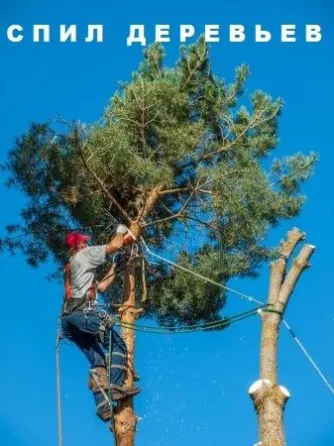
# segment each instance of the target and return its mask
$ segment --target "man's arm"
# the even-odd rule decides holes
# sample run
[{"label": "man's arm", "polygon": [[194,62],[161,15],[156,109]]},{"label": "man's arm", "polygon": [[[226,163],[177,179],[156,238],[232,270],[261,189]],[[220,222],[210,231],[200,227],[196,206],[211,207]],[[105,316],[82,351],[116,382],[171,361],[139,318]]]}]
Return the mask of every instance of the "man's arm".
[{"label": "man's arm", "polygon": [[114,283],[116,276],[116,271],[115,273],[116,266],[114,263],[107,273],[103,278],[102,280],[98,282],[97,289],[101,292],[103,293],[104,292]]},{"label": "man's arm", "polygon": [[81,255],[85,257],[86,261],[86,269],[94,269],[106,262],[106,255],[110,254],[114,254],[120,250],[124,246],[134,241],[133,236],[129,232],[128,228],[123,225],[119,225],[116,230],[116,234],[107,245],[103,245],[87,247],[81,251]]},{"label": "man's arm", "polygon": [[[129,236],[129,229],[124,225],[120,224],[116,229],[116,234],[106,246],[106,253],[109,254],[113,254],[120,250],[125,244],[129,244],[129,242],[134,241],[133,237],[131,237],[131,233]],[[124,240],[124,239],[126,235],[126,240]]]},{"label": "man's arm", "polygon": [[124,234],[118,232],[117,231],[115,235],[111,240],[106,246],[106,253],[109,254],[113,254],[120,250],[124,245]]}]

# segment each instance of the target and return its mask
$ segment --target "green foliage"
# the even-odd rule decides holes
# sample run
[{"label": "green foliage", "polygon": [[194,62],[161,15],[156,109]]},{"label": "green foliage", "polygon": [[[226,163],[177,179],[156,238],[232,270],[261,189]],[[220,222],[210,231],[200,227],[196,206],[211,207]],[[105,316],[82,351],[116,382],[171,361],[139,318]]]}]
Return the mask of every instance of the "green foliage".
[{"label": "green foliage", "polygon": [[[21,213],[21,223],[7,226],[7,235],[0,240],[0,248],[23,252],[30,264],[36,267],[51,255],[60,266],[66,257],[62,241],[67,230],[79,228],[91,234],[95,243],[105,243],[110,237],[114,217],[127,223],[126,214],[133,220],[140,220],[144,238],[152,249],[158,249],[180,264],[224,285],[233,277],[256,277],[260,265],[272,258],[273,250],[264,243],[269,227],[298,215],[305,198],[300,192],[300,186],[311,174],[317,157],[312,153],[307,156],[300,154],[273,160],[269,171],[264,166],[263,159],[271,157],[278,144],[278,120],[283,104],[280,98],[274,99],[262,91],[253,92],[246,107],[245,84],[250,70],[245,64],[236,69],[233,82],[229,84],[212,73],[208,46],[202,37],[196,44],[181,47],[180,58],[172,69],[164,66],[164,52],[161,45],[156,44],[146,49],[143,61],[129,82],[123,84],[111,99],[100,121],[91,125],[79,122],[71,123],[62,120],[34,125],[16,141],[4,169],[9,175],[8,186],[19,188],[28,199]],[[168,324],[204,322],[217,318],[226,301],[226,295],[220,288],[161,263],[145,268],[148,297],[144,304],[148,315]],[[150,211],[146,209],[147,201],[157,186],[162,192]],[[144,289],[142,267],[138,264],[138,306]],[[120,278],[110,298],[120,303]]]}]

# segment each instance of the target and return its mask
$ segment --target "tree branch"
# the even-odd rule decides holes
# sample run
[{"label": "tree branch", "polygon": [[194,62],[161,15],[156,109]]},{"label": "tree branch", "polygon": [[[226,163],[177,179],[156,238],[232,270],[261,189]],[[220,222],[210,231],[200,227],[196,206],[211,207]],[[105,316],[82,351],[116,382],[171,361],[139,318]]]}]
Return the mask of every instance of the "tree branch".
[{"label": "tree branch", "polygon": [[269,303],[274,304],[277,302],[283,281],[287,263],[290,257],[298,243],[305,238],[305,233],[296,227],[288,232],[286,241],[281,241],[281,246],[279,258],[273,262],[271,264],[270,286],[269,291]]},{"label": "tree branch", "polygon": [[[163,186],[164,185],[158,185],[150,192],[138,217],[136,220],[137,223],[140,224],[142,220],[146,217],[151,210],[155,204],[159,197],[159,194]],[[146,225],[141,225],[144,226]]]},{"label": "tree branch", "polygon": [[189,58],[187,58],[187,64],[189,72],[189,75],[183,86],[184,88],[187,86],[194,74],[204,61],[207,56],[207,46],[206,48],[205,46],[204,51],[202,54],[198,54],[197,50],[195,55],[199,56],[199,59],[195,65],[193,71],[191,68],[189,64]]},{"label": "tree branch", "polygon": [[185,188],[177,188],[173,189],[165,190],[160,191],[159,194],[161,196],[166,195],[179,193],[189,191],[189,188],[187,187]]},{"label": "tree branch", "polygon": [[165,218],[153,221],[142,225],[143,226],[145,227],[154,225],[171,220],[173,219],[185,217],[183,214],[189,202],[194,195],[195,194],[195,190],[193,190],[183,205],[181,209],[177,213]]},{"label": "tree branch", "polygon": [[[195,187],[191,185],[187,186],[189,187],[180,188],[168,189],[160,191],[159,194],[160,196],[169,195],[185,192],[191,191],[198,192],[205,194],[210,194],[211,196],[212,192],[211,191],[203,189],[202,189],[201,185],[200,187],[197,186]],[[207,184],[208,182],[204,183]]]},{"label": "tree branch", "polygon": [[315,250],[315,245],[304,245],[299,254],[295,260],[286,277],[281,288],[278,299],[278,303],[281,308],[281,311],[284,311],[288,303],[289,299],[292,294],[297,283],[302,273],[309,265],[309,261]]},{"label": "tree branch", "polygon": [[267,110],[262,110],[259,112],[255,113],[254,117],[248,124],[240,134],[236,136],[236,138],[225,145],[224,145],[219,149],[215,151],[209,153],[202,156],[202,159],[206,160],[207,159],[211,158],[211,157],[227,151],[237,143],[247,132],[247,131],[260,125],[274,118],[280,110],[281,106],[279,106],[271,116],[257,122],[261,114],[265,112]]},{"label": "tree branch", "polygon": [[[85,158],[81,144],[77,139],[76,141],[76,145],[79,151],[79,154],[87,171],[88,171],[100,188],[115,206],[126,219],[131,223],[132,221],[131,217],[128,214],[108,190],[105,184],[104,183],[95,172],[88,164]],[[78,134],[77,137],[78,139]]]},{"label": "tree branch", "polygon": [[160,223],[166,222],[177,218],[181,218],[182,216],[182,214],[181,213],[177,213],[172,215],[171,216],[156,220],[154,220],[154,221],[142,224],[143,227],[146,227],[156,225]]}]

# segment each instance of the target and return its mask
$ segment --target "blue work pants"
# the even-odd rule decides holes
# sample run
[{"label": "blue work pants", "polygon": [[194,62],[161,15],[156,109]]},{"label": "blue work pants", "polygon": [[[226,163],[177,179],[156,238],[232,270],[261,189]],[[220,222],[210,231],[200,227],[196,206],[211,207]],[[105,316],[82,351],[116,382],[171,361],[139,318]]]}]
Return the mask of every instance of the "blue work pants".
[{"label": "blue work pants", "polygon": [[88,312],[76,311],[64,317],[62,321],[62,328],[63,336],[76,344],[79,348],[86,356],[92,368],[99,367],[106,367],[105,355],[105,351],[109,349],[109,342],[111,334],[111,364],[110,383],[121,386],[124,384],[126,356],[127,352],[125,343],[118,333],[112,328],[106,329],[103,341],[100,339],[99,330],[101,322],[98,311],[92,310]]}]

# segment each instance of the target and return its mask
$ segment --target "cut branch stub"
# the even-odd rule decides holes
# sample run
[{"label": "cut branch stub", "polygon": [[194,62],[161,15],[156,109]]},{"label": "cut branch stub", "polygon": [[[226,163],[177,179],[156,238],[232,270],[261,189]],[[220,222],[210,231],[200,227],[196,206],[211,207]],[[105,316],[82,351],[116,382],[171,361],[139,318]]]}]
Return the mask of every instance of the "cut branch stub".
[{"label": "cut branch stub", "polygon": [[298,243],[305,238],[305,233],[298,228],[294,227],[292,230],[287,233],[287,239],[282,241],[281,242],[281,246],[279,258],[271,264],[270,288],[269,291],[269,303],[274,304],[278,301],[279,294],[281,286],[283,282],[286,269],[287,263],[290,257]]},{"label": "cut branch stub", "polygon": [[254,382],[249,389],[249,394],[252,400],[257,411],[261,410],[265,402],[266,398],[274,398],[279,405],[284,408],[287,401],[290,397],[290,393],[287,388],[281,385],[273,384],[270,380],[266,379],[261,379]]},{"label": "cut branch stub", "polygon": [[291,295],[302,273],[309,265],[309,261],[311,257],[315,250],[315,245],[304,245],[296,259],[294,261],[282,285],[279,293],[278,302],[278,308],[284,311]]}]

